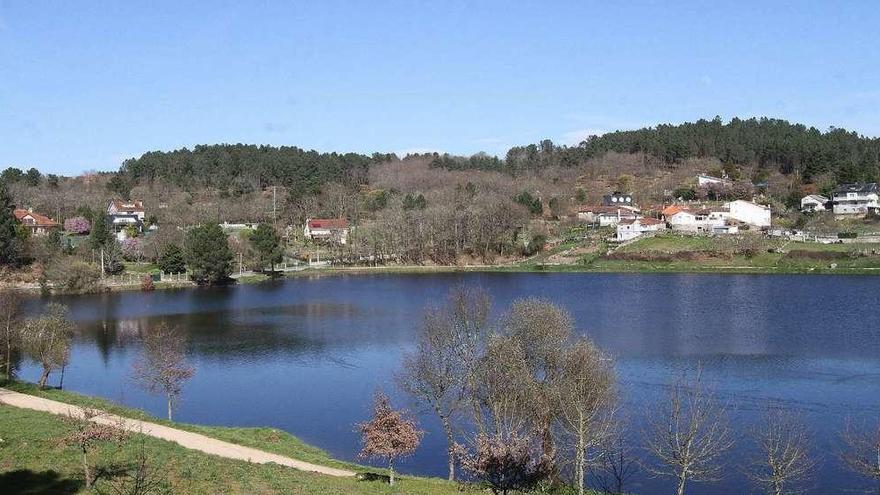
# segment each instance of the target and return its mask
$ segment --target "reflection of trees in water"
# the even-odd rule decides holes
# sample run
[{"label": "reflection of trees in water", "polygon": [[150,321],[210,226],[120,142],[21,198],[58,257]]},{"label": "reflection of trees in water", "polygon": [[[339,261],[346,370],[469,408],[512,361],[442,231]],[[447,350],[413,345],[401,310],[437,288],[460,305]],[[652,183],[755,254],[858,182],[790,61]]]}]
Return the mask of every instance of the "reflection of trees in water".
[{"label": "reflection of trees in water", "polygon": [[240,310],[225,310],[118,320],[102,320],[80,325],[80,341],[93,341],[106,365],[113,351],[139,346],[139,338],[145,328],[161,323],[176,326],[188,333],[190,351],[198,358],[228,362],[286,358],[318,361],[329,360],[342,366],[351,366],[343,360],[347,350],[399,340],[400,332],[395,330],[396,325],[388,325],[373,317],[370,311],[365,311],[352,304],[302,304],[265,308],[252,308]]}]

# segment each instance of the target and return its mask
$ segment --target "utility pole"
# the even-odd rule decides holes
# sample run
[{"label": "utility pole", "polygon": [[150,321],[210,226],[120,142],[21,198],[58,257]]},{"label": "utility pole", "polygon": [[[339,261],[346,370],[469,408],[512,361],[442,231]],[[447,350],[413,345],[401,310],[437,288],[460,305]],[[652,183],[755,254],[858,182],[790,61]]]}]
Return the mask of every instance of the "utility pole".
[{"label": "utility pole", "polygon": [[103,281],[105,275],[104,262],[104,249],[105,248],[101,247],[100,259],[101,269],[101,277]]},{"label": "utility pole", "polygon": [[276,186],[273,186],[273,227],[277,228],[276,204]]},{"label": "utility pole", "polygon": [[240,277],[243,273],[243,253],[240,252],[239,255],[239,257]]}]

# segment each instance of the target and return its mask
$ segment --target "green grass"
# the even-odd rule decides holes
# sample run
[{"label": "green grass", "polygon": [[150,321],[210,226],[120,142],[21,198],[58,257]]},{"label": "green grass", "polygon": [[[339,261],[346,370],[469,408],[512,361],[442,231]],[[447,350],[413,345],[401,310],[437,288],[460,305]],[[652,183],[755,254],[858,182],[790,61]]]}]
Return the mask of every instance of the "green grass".
[{"label": "green grass", "polygon": [[[285,493],[320,494],[324,493],[361,494],[405,493],[410,494],[447,494],[478,490],[439,479],[403,476],[398,486],[391,487],[384,483],[363,481],[312,474],[274,465],[261,465],[221,458],[186,449],[176,444],[152,438],[145,438],[150,460],[165,473],[171,493],[229,493],[236,494]],[[75,450],[57,443],[67,430],[61,418],[45,413],[0,406],[0,486],[19,493],[32,488],[34,493],[86,493],[82,480],[81,458]],[[269,451],[305,461],[362,472],[385,473],[382,469],[361,466],[335,460],[322,450],[306,444],[288,433],[270,428],[235,428],[202,426],[173,423],[153,417],[140,410],[123,407],[104,400],[59,390],[39,390],[32,384],[15,382],[4,385],[9,389],[71,404],[102,409],[121,416],[151,421],[202,434],[225,441]],[[112,445],[102,446],[94,457],[94,465],[107,469],[133,457],[136,442],[129,441],[120,451]]]}]

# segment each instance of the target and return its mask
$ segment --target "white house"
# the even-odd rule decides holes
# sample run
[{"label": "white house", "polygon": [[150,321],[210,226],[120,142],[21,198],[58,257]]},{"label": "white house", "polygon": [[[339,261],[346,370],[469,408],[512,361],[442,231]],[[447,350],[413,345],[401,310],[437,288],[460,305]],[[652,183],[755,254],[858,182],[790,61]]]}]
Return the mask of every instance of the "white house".
[{"label": "white house", "polygon": [[639,211],[636,207],[623,205],[617,206],[606,206],[589,206],[581,207],[578,211],[578,219],[591,224],[597,224],[603,227],[616,225],[622,220],[633,220],[640,217]]},{"label": "white house", "polygon": [[724,187],[732,185],[732,181],[728,179],[716,177],[704,174],[699,174],[697,177],[698,187],[706,187],[714,185]]},{"label": "white house", "polygon": [[664,221],[652,218],[638,218],[636,219],[625,219],[620,221],[617,225],[617,231],[616,240],[621,242],[638,237],[649,232],[655,232],[667,228]]},{"label": "white house", "polygon": [[877,211],[880,206],[878,203],[878,188],[876,183],[857,183],[853,184],[845,184],[838,187],[832,194],[833,208],[834,215],[865,214],[871,211]]},{"label": "white house", "polygon": [[142,202],[139,200],[129,201],[113,200],[108,203],[107,213],[111,226],[116,235],[117,239],[121,241],[125,239],[125,228],[129,226],[134,226],[138,231],[142,231],[145,217],[145,211]]},{"label": "white house", "polygon": [[819,195],[808,195],[801,199],[801,210],[805,212],[814,211],[823,211],[826,209],[825,205],[829,202],[829,198]]},{"label": "white house", "polygon": [[304,237],[311,240],[332,241],[342,244],[346,244],[349,227],[348,221],[342,217],[335,219],[307,219],[304,228]]},{"label": "white house", "polygon": [[720,210],[711,210],[707,209],[697,210],[686,208],[676,208],[672,210],[666,209],[666,219],[673,230],[689,232],[700,232],[713,233],[715,228],[725,226],[727,222],[728,212]]},{"label": "white house", "polygon": [[744,200],[736,200],[723,205],[729,212],[729,218],[757,227],[769,227],[771,224],[771,211],[769,207]]}]

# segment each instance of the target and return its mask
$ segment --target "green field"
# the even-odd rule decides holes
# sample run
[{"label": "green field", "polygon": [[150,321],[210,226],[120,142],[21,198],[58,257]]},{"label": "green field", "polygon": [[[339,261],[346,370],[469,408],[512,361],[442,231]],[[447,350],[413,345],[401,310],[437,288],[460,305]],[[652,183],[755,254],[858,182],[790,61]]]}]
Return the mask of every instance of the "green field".
[{"label": "green field", "polygon": [[[449,494],[465,492],[476,493],[480,490],[439,479],[403,476],[398,485],[392,487],[380,481],[364,481],[313,474],[275,465],[262,465],[226,459],[186,449],[176,444],[145,436],[145,446],[151,463],[163,476],[167,493],[208,494],[220,493],[241,494],[267,494],[271,493],[322,494],[328,493],[351,494]],[[81,468],[81,456],[76,449],[61,445],[58,440],[66,434],[67,427],[61,418],[45,413],[0,405],[0,487],[7,493],[86,493]],[[187,425],[174,423],[174,427],[189,430],[234,443],[262,449],[305,461],[366,472],[384,474],[384,470],[341,462],[333,459],[320,449],[308,445],[285,432],[269,428],[234,428]],[[168,424],[141,411],[118,406],[103,400],[57,390],[39,391],[31,384],[11,383],[7,388],[73,404],[100,408],[119,415]],[[101,475],[95,486],[100,493],[107,493],[112,473],[132,460],[139,443],[136,436],[120,448],[108,444],[97,450],[92,463],[97,466]]]}]

